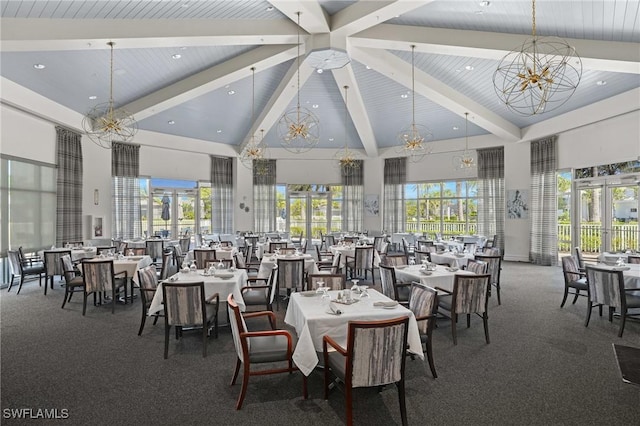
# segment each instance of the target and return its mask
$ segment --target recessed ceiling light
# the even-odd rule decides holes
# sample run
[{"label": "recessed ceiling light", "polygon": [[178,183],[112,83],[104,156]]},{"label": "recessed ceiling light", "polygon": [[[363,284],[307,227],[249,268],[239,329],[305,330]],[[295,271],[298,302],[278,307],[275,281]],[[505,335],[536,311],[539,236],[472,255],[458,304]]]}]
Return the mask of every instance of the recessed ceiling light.
[{"label": "recessed ceiling light", "polygon": [[229,90],[228,93],[228,95],[233,95],[235,94],[235,90]]},{"label": "recessed ceiling light", "polygon": [[459,130],[459,127],[457,126],[453,126],[453,130]]},{"label": "recessed ceiling light", "polygon": [[215,132],[220,133],[222,133],[222,131],[223,130],[219,129]]},{"label": "recessed ceiling light", "polygon": [[471,65],[467,65],[466,67],[465,65],[465,69],[469,71],[475,70],[473,69],[475,68]]},{"label": "recessed ceiling light", "polygon": [[456,69],[455,72],[460,73],[461,71],[461,69]]},{"label": "recessed ceiling light", "polygon": [[484,7],[488,7],[492,4],[491,3],[490,1],[480,1],[479,4],[480,6]]},{"label": "recessed ceiling light", "polygon": [[181,57],[181,55],[179,54],[173,54],[172,57],[174,59],[180,59]]},{"label": "recessed ceiling light", "polygon": [[600,80],[595,83],[599,86],[603,86],[607,84],[608,83],[604,80]]},{"label": "recessed ceiling light", "polygon": [[167,123],[170,125],[174,125],[175,123],[175,121],[173,120],[169,120]]},{"label": "recessed ceiling light", "polygon": [[367,65],[366,64],[366,69],[369,70],[371,70],[371,67]]},{"label": "recessed ceiling light", "polygon": [[335,141],[334,140],[334,138],[329,138],[328,140],[331,142]]},{"label": "recessed ceiling light", "polygon": [[93,100],[97,99],[97,96],[96,95],[93,95],[89,96],[90,101],[91,100]]},{"label": "recessed ceiling light", "polygon": [[36,69],[41,70],[46,68],[47,67],[43,64],[35,64],[32,66]]},{"label": "recessed ceiling light", "polygon": [[402,93],[401,98],[405,99],[408,98],[408,94],[403,94]]},{"label": "recessed ceiling light", "polygon": [[315,71],[319,74],[322,74],[324,70],[321,68],[319,68]]},{"label": "recessed ceiling light", "polygon": [[274,10],[274,7],[272,6],[268,6],[266,9],[266,11],[270,11],[269,12]]},{"label": "recessed ceiling light", "polygon": [[319,106],[318,104],[314,104],[313,103],[312,108],[316,109],[320,107]]}]

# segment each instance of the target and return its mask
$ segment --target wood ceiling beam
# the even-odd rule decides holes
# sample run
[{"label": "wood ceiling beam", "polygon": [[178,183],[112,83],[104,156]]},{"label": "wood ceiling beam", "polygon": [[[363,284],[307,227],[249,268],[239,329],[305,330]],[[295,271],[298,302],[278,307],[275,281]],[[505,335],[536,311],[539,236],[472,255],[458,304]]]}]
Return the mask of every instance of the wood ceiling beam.
[{"label": "wood ceiling beam", "polygon": [[330,31],[329,20],[329,16],[317,1],[313,0],[303,1],[279,0],[270,0],[269,2],[282,13],[288,17],[292,22],[297,24],[298,20],[297,12],[300,12],[300,27],[309,34],[327,33]]}]

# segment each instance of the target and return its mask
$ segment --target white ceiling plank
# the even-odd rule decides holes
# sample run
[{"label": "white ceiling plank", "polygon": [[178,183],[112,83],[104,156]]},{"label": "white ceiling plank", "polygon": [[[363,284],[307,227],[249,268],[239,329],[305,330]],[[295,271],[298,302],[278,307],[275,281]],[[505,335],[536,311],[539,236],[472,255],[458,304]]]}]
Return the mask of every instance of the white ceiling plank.
[{"label": "white ceiling plank", "polygon": [[338,12],[331,17],[331,45],[335,48],[346,50],[346,38],[354,34],[365,30],[400,15],[421,7],[433,1],[434,0],[424,0],[420,1],[412,0],[397,0],[393,1],[360,1],[353,4]]},{"label": "white ceiling plank", "polygon": [[349,86],[348,97],[348,111],[357,132],[364,147],[367,156],[372,157],[376,157],[378,153],[376,138],[367,113],[351,64],[348,64],[342,68],[332,70],[333,76],[344,99],[344,86]]},{"label": "white ceiling plank", "polygon": [[295,23],[297,23],[298,19],[297,13],[300,12],[300,27],[310,34],[327,33],[330,31],[329,22],[329,17],[319,3],[315,0],[300,1],[282,0],[270,0],[270,3]]},{"label": "white ceiling plank", "polygon": [[[415,69],[415,92],[423,96],[464,118],[465,111],[476,117],[475,124],[507,141],[518,141],[521,137],[520,129],[516,126],[469,98],[420,70]],[[411,64],[386,51],[362,48],[352,48],[350,52],[352,58],[368,65],[383,75],[409,88],[411,87]]]},{"label": "white ceiling plank", "polygon": [[[487,59],[501,60],[506,54],[516,47],[521,45],[529,36],[513,34],[408,26],[400,25],[382,24],[349,37],[350,46],[394,50],[409,50],[410,44],[415,44],[420,51],[426,53],[473,57]],[[640,49],[637,43],[571,39],[564,40],[575,48],[582,61],[584,68],[593,70],[631,73],[640,74]]]},{"label": "white ceiling plank", "polygon": [[263,69],[273,66],[294,58],[297,52],[297,47],[275,45],[277,46],[263,46],[236,57],[226,62],[210,68],[134,101],[121,107],[135,116],[138,121],[178,105],[246,77],[247,71],[252,66]]},{"label": "white ceiling plank", "polygon": [[0,48],[2,52],[68,50],[107,49],[107,41],[113,41],[124,48],[182,47],[224,45],[296,44],[297,40],[297,24],[284,20],[273,21],[255,20],[245,21],[209,20],[73,20],[71,26],[69,20],[53,19],[29,19],[3,18],[0,33],[2,41]]}]

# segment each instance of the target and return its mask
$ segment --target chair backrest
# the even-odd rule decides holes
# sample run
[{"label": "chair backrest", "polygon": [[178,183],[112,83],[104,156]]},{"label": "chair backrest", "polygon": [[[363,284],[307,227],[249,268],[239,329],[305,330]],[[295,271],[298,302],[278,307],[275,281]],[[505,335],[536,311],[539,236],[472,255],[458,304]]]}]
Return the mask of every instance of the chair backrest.
[{"label": "chair backrest", "polygon": [[627,263],[632,264],[640,264],[640,255],[628,255],[627,258]]},{"label": "chair backrest", "polygon": [[566,284],[577,281],[581,278],[577,262],[574,256],[563,256],[561,259],[563,271],[564,279]]},{"label": "chair backrest", "polygon": [[74,268],[73,263],[69,254],[65,254],[60,257],[60,266],[62,269],[62,274],[64,277],[66,283],[69,284],[76,276]]},{"label": "chair backrest", "polygon": [[388,266],[397,266],[408,265],[407,255],[401,254],[403,255],[389,255],[385,256],[384,264]]},{"label": "chair backrest", "polygon": [[412,282],[409,301],[409,308],[414,314],[418,322],[418,326],[420,334],[427,334],[432,328],[435,321],[435,314],[437,310],[437,291],[434,289],[418,282]]},{"label": "chair backrest", "polygon": [[476,275],[466,275],[456,274],[454,280],[452,303],[452,309],[459,314],[483,313],[487,310],[490,274]]},{"label": "chair backrest", "polygon": [[163,253],[164,249],[164,240],[148,240],[145,242],[146,246],[146,254],[155,260],[156,259],[162,258]]},{"label": "chair backrest", "polygon": [[380,264],[380,278],[382,290],[383,294],[391,299],[395,300],[396,298],[394,286],[395,278],[395,271],[393,266],[391,266]]},{"label": "chair backrest", "polygon": [[353,236],[345,236],[343,239],[344,242],[352,243],[356,243],[359,241],[359,237]]},{"label": "chair backrest", "polygon": [[160,275],[160,279],[163,280],[167,279],[169,275],[172,263],[173,252],[169,251],[168,252],[164,252],[162,255],[162,265]]},{"label": "chair backrest", "polygon": [[466,242],[464,243],[463,244],[464,248],[467,252],[472,254],[476,252],[477,246],[477,244],[475,243]]},{"label": "chair backrest", "polygon": [[328,250],[329,246],[330,247],[335,245],[335,236],[333,235],[326,235],[325,238],[325,244]]},{"label": "chair backrest", "polygon": [[229,294],[227,300],[229,318],[234,344],[237,355],[241,362],[244,363],[249,360],[245,360],[245,353],[248,354],[250,345],[250,339],[241,338],[241,334],[246,332],[247,330],[246,324],[238,306],[234,299],[233,294]]},{"label": "chair backrest", "polygon": [[431,254],[429,251],[415,250],[414,249],[415,260],[417,264],[421,263],[425,260],[429,262],[431,262]]},{"label": "chair backrest", "polygon": [[502,256],[502,252],[500,248],[493,246],[495,247],[487,247],[483,248],[482,253],[483,255],[496,256]]},{"label": "chair backrest", "polygon": [[278,259],[277,263],[278,265],[278,285],[280,289],[286,288],[289,289],[304,289],[304,259]]},{"label": "chair backrest", "polygon": [[201,247],[203,243],[202,236],[202,234],[198,233],[197,232],[194,236],[194,241],[195,247]]},{"label": "chair backrest", "polygon": [[382,245],[385,239],[381,236],[375,236],[374,238],[373,245],[376,250],[380,253],[382,253],[383,246]]},{"label": "chair backrest", "polygon": [[8,250],[7,252],[10,266],[12,274],[17,276],[22,275],[22,265],[20,259],[20,255],[19,251],[15,250]]},{"label": "chair backrest", "polygon": [[287,248],[287,242],[273,242],[273,241],[269,243],[269,252],[273,253],[276,249],[280,249]]},{"label": "chair backrest", "polygon": [[575,247],[576,261],[577,259],[578,266],[580,269],[584,269],[585,267],[584,260],[580,247]]},{"label": "chair backrest", "polygon": [[408,242],[405,237],[402,237],[402,240],[403,250],[406,256],[408,256],[413,253],[413,248]]},{"label": "chair backrest", "polygon": [[281,247],[280,249],[280,253],[283,254],[293,254],[296,252],[296,248],[294,247]]},{"label": "chair backrest", "polygon": [[587,265],[586,268],[587,283],[589,288],[589,295],[590,301],[594,304],[601,304],[617,308],[625,308],[626,302],[624,291],[624,282],[623,271],[615,271]]},{"label": "chair backrest", "polygon": [[475,259],[487,263],[487,271],[491,276],[491,284],[499,284],[500,282],[501,260],[501,256],[497,255],[486,255],[475,255]]},{"label": "chair backrest", "polygon": [[220,240],[218,243],[220,247],[232,247],[233,245],[234,244],[230,241],[226,240]]},{"label": "chair backrest", "polygon": [[216,260],[216,250],[200,249],[194,249],[193,252],[195,262],[198,269],[204,269],[208,260]]},{"label": "chair backrest", "polygon": [[147,290],[156,290],[158,285],[158,281],[155,267],[151,265],[138,270],[138,274],[139,280],[140,292],[143,304],[148,307],[152,302],[150,291],[144,291]]},{"label": "chair backrest", "polygon": [[180,238],[179,241],[179,246],[181,250],[183,253],[187,253],[189,251],[190,243],[190,238],[188,237],[186,238]]},{"label": "chair backrest", "polygon": [[374,262],[374,250],[373,246],[368,246],[364,247],[356,247],[355,250],[354,264],[356,269],[367,268],[373,268]]},{"label": "chair backrest", "polygon": [[110,251],[110,253],[115,254],[117,253],[117,247],[115,246],[99,246],[97,247],[96,248],[96,254],[98,255],[103,254],[107,255]]},{"label": "chair backrest", "polygon": [[204,290],[204,281],[199,282],[181,283],[173,282],[164,282],[162,286],[165,320],[168,325],[184,326],[195,325],[204,325],[206,321],[205,295]]},{"label": "chair backrest", "polygon": [[71,250],[59,251],[52,251],[44,250],[44,258],[45,272],[47,276],[63,275],[63,271],[62,266],[60,259],[63,255],[71,255]]},{"label": "chair backrest", "polygon": [[467,262],[466,270],[473,273],[481,275],[481,274],[485,274],[487,273],[488,265],[486,262],[479,260],[469,259]]},{"label": "chair backrest", "polygon": [[238,252],[234,254],[234,255],[236,267],[240,269],[246,269],[246,264],[245,259],[240,252]]},{"label": "chair backrest", "polygon": [[204,269],[208,269],[209,267],[214,266],[219,269],[220,264],[222,264],[224,269],[228,269],[232,267],[233,267],[233,259],[207,259],[209,260],[205,260],[205,262]]},{"label": "chair backrest", "polygon": [[332,290],[343,290],[345,287],[345,276],[342,274],[309,274],[307,278],[307,290],[313,290],[317,288],[319,282],[323,282],[323,286],[328,287]]},{"label": "chair backrest", "polygon": [[109,291],[113,288],[114,274],[113,259],[109,259],[107,260],[100,260],[96,261],[94,260],[82,262],[84,284],[86,293],[105,291]]},{"label": "chair backrest", "polygon": [[347,340],[346,378],[350,387],[365,387],[378,386],[397,382],[403,379],[405,366],[408,324],[409,318],[405,316],[388,320],[376,321],[350,321]]},{"label": "chair backrest", "polygon": [[119,240],[121,241],[117,241],[116,248],[117,246],[117,252],[125,254],[126,252],[127,244],[125,241]]}]

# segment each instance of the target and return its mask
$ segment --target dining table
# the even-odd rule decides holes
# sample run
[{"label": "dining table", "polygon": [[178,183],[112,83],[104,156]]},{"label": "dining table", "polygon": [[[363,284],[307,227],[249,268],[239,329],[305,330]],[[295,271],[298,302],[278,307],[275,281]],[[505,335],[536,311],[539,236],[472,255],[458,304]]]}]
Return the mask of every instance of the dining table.
[{"label": "dining table", "polygon": [[282,239],[275,241],[257,242],[255,248],[255,252],[256,256],[260,261],[264,255],[264,253],[268,253],[269,249],[269,246],[270,242],[283,242],[287,243],[287,247],[293,247],[293,245],[291,241],[287,239]]},{"label": "dining table", "polygon": [[447,251],[443,252],[434,252],[430,253],[431,261],[432,262],[437,264],[448,263],[450,266],[460,268],[466,267],[469,259],[474,259],[474,254],[461,252],[458,253],[454,252]]},{"label": "dining table", "polygon": [[414,281],[419,282],[433,288],[438,287],[452,293],[456,274],[473,275],[473,273],[456,267],[447,267],[443,265],[434,265],[434,270],[430,271],[426,271],[421,265],[403,265],[394,267],[395,271],[396,279],[401,282],[410,282]]},{"label": "dining table", "polygon": [[82,261],[85,262],[100,261],[112,258],[114,266],[114,274],[119,274],[126,270],[128,279],[136,286],[139,286],[138,270],[153,264],[151,258],[147,255],[132,256],[110,257],[101,255],[90,259],[86,259]]},{"label": "dining table", "polygon": [[[347,256],[351,257],[355,257],[355,253],[356,247],[368,247],[366,246],[358,246],[354,244],[337,244],[329,247],[329,251],[333,254],[334,261],[333,266],[339,266],[339,268],[344,268],[346,263]],[[381,260],[380,256],[377,250],[374,249],[374,267],[378,267]],[[339,265],[336,264],[339,262]]]},{"label": "dining table", "polygon": [[[53,248],[45,251],[60,252],[71,252],[71,258],[74,263],[80,261],[84,259],[89,259],[95,257],[97,251],[96,247],[92,247],[88,246],[88,247],[63,248],[61,247]],[[37,253],[40,258],[44,258],[44,250],[42,250],[37,252]]]},{"label": "dining table", "polygon": [[[607,265],[609,264],[599,263],[596,267],[612,271],[622,271],[624,279],[624,287],[628,289],[640,289],[640,264]],[[640,291],[632,293],[637,295]]]},{"label": "dining table", "polygon": [[308,274],[318,274],[318,269],[314,258],[311,254],[305,253],[300,253],[298,254],[274,255],[263,256],[261,260],[258,275],[259,278],[268,278],[272,270],[277,264],[278,259],[304,259],[305,272]]},{"label": "dining table", "polygon": [[230,270],[218,271],[213,274],[209,274],[203,270],[184,272],[179,272],[171,276],[167,280],[159,282],[148,311],[149,316],[153,315],[164,309],[163,304],[163,297],[162,286],[165,281],[178,283],[195,282],[204,282],[205,299],[218,292],[220,303],[226,303],[229,294],[232,294],[241,311],[246,309],[241,290],[246,284],[248,276],[245,269],[228,269]]},{"label": "dining table", "polygon": [[613,265],[621,259],[624,263],[628,262],[628,255],[634,255],[638,256],[640,254],[636,254],[629,252],[603,252],[598,255],[597,260],[600,262]]},{"label": "dining table", "polygon": [[[235,267],[235,256],[238,252],[238,248],[234,246],[226,247],[223,246],[219,247],[212,247],[207,246],[200,248],[197,250],[202,250],[215,251],[216,259],[232,259]],[[185,259],[189,262],[194,260],[194,253],[192,248],[187,254]]]},{"label": "dining table", "polygon": [[123,240],[123,243],[126,243],[127,249],[132,248],[146,248],[146,241],[162,241],[164,247],[167,247],[179,245],[179,240],[174,239],[154,238],[156,239],[136,240]]},{"label": "dining table", "polygon": [[[374,289],[369,289],[365,291],[368,297],[354,298],[355,302],[348,305],[335,302],[339,291],[327,291],[327,297],[314,291],[292,293],[285,316],[285,323],[295,328],[298,338],[293,355],[293,360],[303,374],[307,376],[316,368],[320,360],[318,354],[323,352],[323,336],[329,336],[342,346],[346,347],[349,321],[370,321],[385,320],[401,317],[409,317],[408,340],[408,351],[422,359],[424,358],[417,322],[412,311],[399,304],[393,304],[393,301]],[[339,308],[340,314],[331,313],[330,306]]]}]

